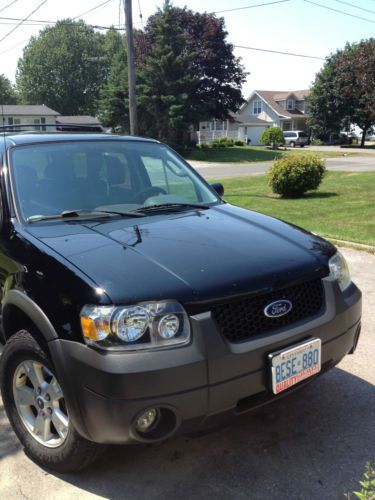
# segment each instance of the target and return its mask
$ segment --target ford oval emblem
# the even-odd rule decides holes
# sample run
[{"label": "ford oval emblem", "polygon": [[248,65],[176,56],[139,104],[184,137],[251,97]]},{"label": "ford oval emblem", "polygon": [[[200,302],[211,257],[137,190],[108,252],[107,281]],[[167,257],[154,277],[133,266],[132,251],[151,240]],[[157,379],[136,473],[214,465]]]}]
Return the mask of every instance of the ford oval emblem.
[{"label": "ford oval emblem", "polygon": [[292,307],[292,303],[288,300],[283,299],[281,300],[275,301],[269,304],[264,308],[264,312],[265,316],[272,318],[277,318],[283,316],[287,314],[291,311]]}]

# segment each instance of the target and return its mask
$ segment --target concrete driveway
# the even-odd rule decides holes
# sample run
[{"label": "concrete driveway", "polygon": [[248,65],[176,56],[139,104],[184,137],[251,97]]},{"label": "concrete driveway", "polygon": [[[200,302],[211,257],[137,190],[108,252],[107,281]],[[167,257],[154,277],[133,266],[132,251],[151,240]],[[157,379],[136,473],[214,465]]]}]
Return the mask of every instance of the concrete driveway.
[{"label": "concrete driveway", "polygon": [[236,419],[231,426],[206,435],[180,437],[159,446],[110,447],[98,462],[79,475],[62,476],[48,473],[34,464],[23,454],[8,424],[0,401],[0,499],[24,498],[34,500],[101,498],[120,499],[217,499],[344,499],[344,494],[357,488],[367,460],[375,460],[375,365],[374,361],[375,345],[375,256],[344,248],[354,279],[364,293],[363,331],[356,355],[346,357],[338,366],[305,388],[274,404]]},{"label": "concrete driveway", "polygon": [[[249,163],[243,164],[235,163],[231,164],[227,163],[219,163],[195,161],[188,161],[204,178],[217,178],[234,177],[263,174],[267,172],[272,164],[271,162]],[[356,172],[362,172],[375,171],[375,155],[369,155],[365,156],[358,156],[331,158],[326,158],[326,165],[328,170]]]}]

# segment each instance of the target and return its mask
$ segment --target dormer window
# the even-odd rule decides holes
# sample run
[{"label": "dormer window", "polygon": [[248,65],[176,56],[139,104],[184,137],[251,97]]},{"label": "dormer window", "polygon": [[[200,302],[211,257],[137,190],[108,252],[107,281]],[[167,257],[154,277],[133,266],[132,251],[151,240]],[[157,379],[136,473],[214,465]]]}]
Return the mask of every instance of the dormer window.
[{"label": "dormer window", "polygon": [[262,111],[262,101],[260,100],[254,100],[253,105],[253,115],[257,115],[261,113]]},{"label": "dormer window", "polygon": [[287,102],[287,111],[293,111],[295,108],[295,103],[294,99],[288,99]]}]

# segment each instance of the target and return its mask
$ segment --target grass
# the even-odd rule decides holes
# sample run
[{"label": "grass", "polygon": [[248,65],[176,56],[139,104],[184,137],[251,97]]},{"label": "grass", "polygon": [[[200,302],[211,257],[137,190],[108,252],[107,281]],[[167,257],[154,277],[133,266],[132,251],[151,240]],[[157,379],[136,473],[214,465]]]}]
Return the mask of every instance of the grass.
[{"label": "grass", "polygon": [[282,199],[272,193],[267,183],[267,175],[252,176],[219,180],[225,187],[225,198],[228,202],[282,219],[329,238],[333,238],[370,245],[375,245],[375,173],[328,172],[325,177],[318,191],[310,193],[299,199]]},{"label": "grass", "polygon": [[[180,152],[184,158],[188,160],[199,161],[225,163],[239,163],[268,162],[279,158],[284,155],[297,155],[303,153],[310,152],[303,148],[298,148],[291,150],[274,150],[263,147],[249,146],[244,147],[209,148],[205,149],[194,149]],[[313,153],[324,158],[331,157],[350,156],[357,155],[357,153],[326,151],[314,152]]]}]

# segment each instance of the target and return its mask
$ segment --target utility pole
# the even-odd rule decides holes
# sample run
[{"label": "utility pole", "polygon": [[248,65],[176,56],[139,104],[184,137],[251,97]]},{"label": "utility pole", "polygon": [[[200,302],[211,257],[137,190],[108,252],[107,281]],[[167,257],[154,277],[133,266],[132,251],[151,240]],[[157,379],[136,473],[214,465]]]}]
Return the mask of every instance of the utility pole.
[{"label": "utility pole", "polygon": [[126,33],[127,43],[127,52],[128,74],[129,96],[129,108],[130,130],[130,135],[137,135],[138,133],[137,104],[136,106],[136,84],[135,61],[135,55],[133,35],[132,10],[132,0],[124,0]]}]

